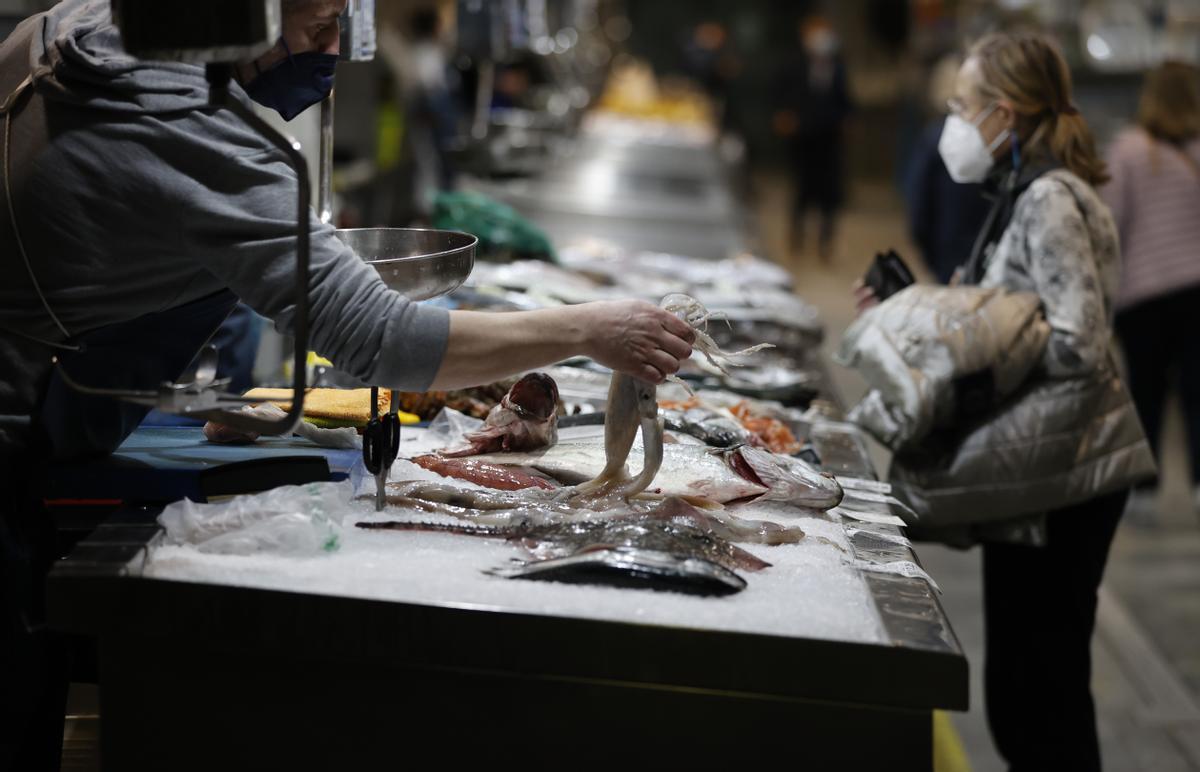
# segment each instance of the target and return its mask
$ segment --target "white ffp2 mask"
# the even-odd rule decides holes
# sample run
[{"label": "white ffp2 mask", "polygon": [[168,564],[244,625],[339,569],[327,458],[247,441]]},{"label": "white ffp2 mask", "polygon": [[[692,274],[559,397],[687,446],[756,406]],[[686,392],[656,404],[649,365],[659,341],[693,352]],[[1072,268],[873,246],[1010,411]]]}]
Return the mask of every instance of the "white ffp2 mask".
[{"label": "white ffp2 mask", "polygon": [[994,109],[994,104],[970,122],[956,114],[948,115],[938,145],[939,153],[952,179],[957,183],[978,183],[983,181],[994,164],[993,152],[1009,137],[1009,130],[1005,129],[988,145],[984,141],[978,127]]}]

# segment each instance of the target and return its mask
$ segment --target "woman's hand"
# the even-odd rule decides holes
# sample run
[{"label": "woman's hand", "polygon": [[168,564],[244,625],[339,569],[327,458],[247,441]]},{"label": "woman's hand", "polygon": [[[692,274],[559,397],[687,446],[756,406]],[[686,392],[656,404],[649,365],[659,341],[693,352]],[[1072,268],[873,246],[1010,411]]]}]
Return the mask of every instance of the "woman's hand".
[{"label": "woman's hand", "polygon": [[852,286],[852,290],[855,300],[856,312],[856,316],[861,314],[868,309],[878,305],[880,301],[872,288],[864,283],[861,279],[857,279]]},{"label": "woman's hand", "polygon": [[661,383],[666,376],[674,374],[691,355],[696,333],[690,326],[675,316],[646,301],[606,301],[586,304],[577,308],[583,315],[584,353],[601,364],[653,384]]}]

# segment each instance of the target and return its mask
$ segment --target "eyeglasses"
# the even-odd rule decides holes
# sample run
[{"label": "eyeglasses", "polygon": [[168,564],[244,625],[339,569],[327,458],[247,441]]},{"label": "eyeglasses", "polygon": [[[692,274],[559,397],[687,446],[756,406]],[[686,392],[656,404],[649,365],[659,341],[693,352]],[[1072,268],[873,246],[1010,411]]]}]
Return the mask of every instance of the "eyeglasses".
[{"label": "eyeglasses", "polygon": [[957,116],[965,120],[978,127],[998,106],[997,102],[990,102],[987,107],[977,112],[973,118],[967,119],[966,114],[968,109],[966,105],[963,101],[956,98],[951,98],[947,100],[947,109],[949,114]]},{"label": "eyeglasses", "polygon": [[964,102],[956,97],[947,99],[946,106],[948,114],[956,115],[960,117],[964,117],[967,108]]}]

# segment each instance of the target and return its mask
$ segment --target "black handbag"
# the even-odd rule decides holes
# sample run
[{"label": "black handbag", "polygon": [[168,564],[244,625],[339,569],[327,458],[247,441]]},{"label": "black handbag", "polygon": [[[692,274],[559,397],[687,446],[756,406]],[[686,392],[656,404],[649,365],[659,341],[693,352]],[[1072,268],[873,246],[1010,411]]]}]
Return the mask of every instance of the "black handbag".
[{"label": "black handbag", "polygon": [[879,302],[884,300],[915,282],[915,278],[911,271],[900,256],[894,250],[890,249],[884,253],[877,253],[864,278],[864,284],[872,289]]}]

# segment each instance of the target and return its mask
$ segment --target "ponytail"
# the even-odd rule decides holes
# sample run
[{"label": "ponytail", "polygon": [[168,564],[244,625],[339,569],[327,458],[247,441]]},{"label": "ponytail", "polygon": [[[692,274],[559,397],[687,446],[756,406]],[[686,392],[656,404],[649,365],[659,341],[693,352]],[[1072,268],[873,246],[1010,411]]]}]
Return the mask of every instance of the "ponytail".
[{"label": "ponytail", "polygon": [[1050,119],[1050,128],[1048,133],[1047,144],[1050,154],[1074,174],[1094,186],[1102,185],[1111,179],[1107,171],[1105,163],[1097,152],[1094,137],[1083,116],[1075,110],[1053,115]]},{"label": "ponytail", "polygon": [[1071,81],[1068,67],[1060,52],[1047,38],[1035,33],[990,34],[973,45],[968,56],[978,62],[982,77],[981,90],[986,97],[1009,100],[1016,114],[1015,129],[1021,143],[1021,151],[1027,157],[1050,157],[1093,186],[1109,181],[1105,165],[1097,151],[1094,138],[1086,121],[1071,101]]}]

